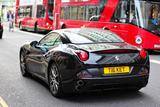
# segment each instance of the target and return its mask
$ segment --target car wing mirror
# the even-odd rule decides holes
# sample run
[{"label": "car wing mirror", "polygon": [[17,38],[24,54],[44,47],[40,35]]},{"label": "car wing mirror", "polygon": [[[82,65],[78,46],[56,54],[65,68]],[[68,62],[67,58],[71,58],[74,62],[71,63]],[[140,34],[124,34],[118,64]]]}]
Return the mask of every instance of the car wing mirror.
[{"label": "car wing mirror", "polygon": [[33,41],[29,44],[33,47],[38,48],[42,50],[44,52],[48,52],[48,49],[44,46],[39,46],[37,41]]},{"label": "car wing mirror", "polygon": [[29,44],[33,47],[36,47],[38,43],[37,41],[33,41]]}]

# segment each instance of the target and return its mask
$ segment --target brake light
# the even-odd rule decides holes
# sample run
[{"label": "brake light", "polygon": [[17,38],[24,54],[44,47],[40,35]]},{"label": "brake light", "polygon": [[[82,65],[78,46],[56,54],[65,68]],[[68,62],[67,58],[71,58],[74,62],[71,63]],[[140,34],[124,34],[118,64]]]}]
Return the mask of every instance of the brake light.
[{"label": "brake light", "polygon": [[79,57],[82,61],[86,61],[88,59],[88,55],[87,52],[80,50],[76,50],[75,52]]},{"label": "brake light", "polygon": [[112,53],[117,52],[128,52],[128,50],[104,50],[106,51],[102,51],[102,53],[107,53],[107,52],[111,53],[114,52]]},{"label": "brake light", "polygon": [[145,50],[141,49],[143,50],[140,50],[140,54],[141,58],[146,58],[147,55]]}]

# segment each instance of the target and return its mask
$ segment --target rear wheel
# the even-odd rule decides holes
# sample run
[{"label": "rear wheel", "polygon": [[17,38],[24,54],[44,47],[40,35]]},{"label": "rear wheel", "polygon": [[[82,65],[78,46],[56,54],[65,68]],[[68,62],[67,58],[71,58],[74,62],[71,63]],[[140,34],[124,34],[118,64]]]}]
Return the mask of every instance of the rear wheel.
[{"label": "rear wheel", "polygon": [[65,29],[67,27],[64,25],[63,24],[61,29]]},{"label": "rear wheel", "polygon": [[34,28],[34,32],[37,33],[38,33],[38,24],[36,23]]},{"label": "rear wheel", "polygon": [[20,68],[22,76],[26,76],[25,77],[29,76],[29,74],[26,68],[25,57],[23,56],[25,56],[24,52],[21,52],[20,55]]},{"label": "rear wheel", "polygon": [[62,90],[61,79],[60,73],[56,65],[54,64],[52,64],[49,71],[49,86],[51,94],[56,97],[60,97],[63,96]]}]

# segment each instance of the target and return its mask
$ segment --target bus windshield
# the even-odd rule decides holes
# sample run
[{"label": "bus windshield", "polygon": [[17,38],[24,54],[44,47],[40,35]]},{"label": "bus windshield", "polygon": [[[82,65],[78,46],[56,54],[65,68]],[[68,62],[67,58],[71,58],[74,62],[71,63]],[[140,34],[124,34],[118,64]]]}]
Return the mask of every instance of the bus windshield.
[{"label": "bus windshield", "polygon": [[113,16],[112,17],[111,22],[122,23],[129,23],[137,26],[153,33],[160,35],[160,2],[156,2],[156,0],[152,1],[154,0],[120,0],[120,1]]},{"label": "bus windshield", "polygon": [[150,1],[138,0],[131,0],[130,3],[130,13],[129,22],[140,27],[152,32],[153,33],[160,35],[160,1],[159,3],[157,2]]},{"label": "bus windshield", "polygon": [[54,4],[54,0],[48,0],[48,18],[51,20],[53,20],[53,16]]}]

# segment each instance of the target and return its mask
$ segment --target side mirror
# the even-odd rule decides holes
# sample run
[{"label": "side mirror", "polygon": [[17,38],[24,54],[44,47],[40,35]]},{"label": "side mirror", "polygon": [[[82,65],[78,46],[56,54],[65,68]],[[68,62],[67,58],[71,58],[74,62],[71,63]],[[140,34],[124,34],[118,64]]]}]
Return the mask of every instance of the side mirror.
[{"label": "side mirror", "polygon": [[29,44],[33,47],[37,47],[35,46],[39,43],[37,41],[33,41]]}]

